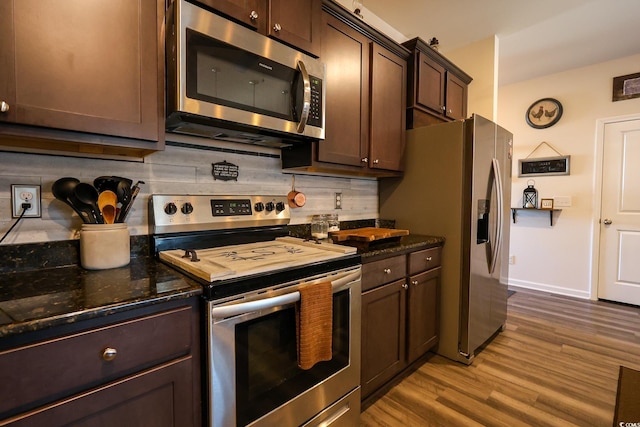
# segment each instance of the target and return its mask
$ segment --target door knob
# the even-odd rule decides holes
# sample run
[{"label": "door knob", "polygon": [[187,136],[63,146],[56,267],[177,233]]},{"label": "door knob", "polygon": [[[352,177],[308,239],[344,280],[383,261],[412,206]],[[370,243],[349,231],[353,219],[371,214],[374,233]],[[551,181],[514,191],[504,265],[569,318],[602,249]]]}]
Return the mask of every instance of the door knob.
[{"label": "door knob", "polygon": [[610,225],[612,224],[612,220],[608,219],[604,219],[603,221],[604,225]]}]

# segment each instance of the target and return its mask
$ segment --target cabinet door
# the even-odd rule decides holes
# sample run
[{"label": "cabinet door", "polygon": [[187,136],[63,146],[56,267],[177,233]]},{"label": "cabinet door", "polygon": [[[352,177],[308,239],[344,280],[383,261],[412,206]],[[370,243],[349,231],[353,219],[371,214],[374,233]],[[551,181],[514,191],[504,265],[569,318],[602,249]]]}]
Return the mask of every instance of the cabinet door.
[{"label": "cabinet door", "polygon": [[315,56],[319,56],[321,47],[321,28],[322,0],[306,0],[302,1],[296,0],[270,0],[270,15],[268,33],[269,36],[294,46]]},{"label": "cabinet door", "polygon": [[454,120],[462,120],[466,118],[467,94],[467,85],[461,80],[449,72],[447,72],[446,85],[446,116]]},{"label": "cabinet door", "polygon": [[[13,113],[3,120],[24,124],[107,135],[158,141],[163,113],[164,62],[158,29],[164,18],[164,2],[160,0],[94,0],[88,8],[83,1],[28,0],[2,1],[1,9],[13,8],[13,30],[6,41],[3,33],[0,55],[4,64],[11,52],[6,45],[11,39],[14,43],[13,68],[0,71],[1,86],[10,85],[16,92],[10,108]],[[2,23],[3,28],[9,19],[2,9]]]},{"label": "cabinet door", "polygon": [[253,28],[262,34],[266,34],[268,18],[268,9],[267,0],[198,0],[202,3],[228,16]]},{"label": "cabinet door", "polygon": [[402,370],[406,365],[405,361],[406,297],[405,280],[400,280],[369,291],[362,294],[362,362],[361,375],[362,397],[366,397]]},{"label": "cabinet door", "polygon": [[406,128],[406,72],[407,64],[405,60],[376,44],[372,42],[371,47],[371,111],[369,161],[369,168],[402,171]]},{"label": "cabinet door", "polygon": [[368,140],[369,72],[368,39],[342,22],[328,14],[323,14],[322,36],[323,40],[321,58],[326,65],[326,91],[325,140],[318,142],[318,161],[355,166],[366,166],[366,162],[361,161],[367,156]]},{"label": "cabinet door", "polygon": [[446,72],[442,66],[421,52],[418,52],[417,58],[418,68],[416,87],[416,101],[417,105],[438,114],[442,114],[445,104],[445,94]]},{"label": "cabinet door", "polygon": [[411,363],[431,349],[437,343],[439,325],[438,321],[439,315],[438,311],[439,301],[440,267],[434,269],[418,275],[410,277],[409,284],[408,308],[407,343],[407,355],[408,363]]},{"label": "cabinet door", "polygon": [[198,426],[198,420],[194,419],[192,388],[191,384],[193,361],[190,356],[177,360],[72,397],[18,416],[12,419],[4,420],[2,424],[14,427],[67,426],[88,427],[109,425],[127,427],[147,426],[162,427]]},{"label": "cabinet door", "polygon": [[0,111],[0,123],[4,121],[15,121],[15,62],[13,19],[13,1],[0,1],[0,101],[3,107]]}]

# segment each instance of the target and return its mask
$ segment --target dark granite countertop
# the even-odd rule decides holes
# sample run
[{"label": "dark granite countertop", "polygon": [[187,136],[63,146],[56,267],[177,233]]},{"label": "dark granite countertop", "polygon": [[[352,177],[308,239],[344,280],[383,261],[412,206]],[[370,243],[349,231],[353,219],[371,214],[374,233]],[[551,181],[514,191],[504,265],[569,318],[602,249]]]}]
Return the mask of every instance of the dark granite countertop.
[{"label": "dark granite countertop", "polygon": [[[128,266],[105,270],[86,270],[75,264],[63,265],[77,259],[77,241],[52,244],[34,245],[23,247],[2,247],[4,262],[0,267],[0,339],[86,320],[99,318],[173,300],[188,298],[202,293],[201,285],[173,269],[146,255],[133,256]],[[364,263],[382,258],[443,245],[443,237],[411,234],[400,239],[371,246],[369,250],[360,252]],[[138,253],[147,253],[148,245],[145,239],[134,240]]]},{"label": "dark granite countertop", "polygon": [[370,246],[368,250],[361,253],[363,263],[369,262],[383,258],[415,251],[444,245],[445,241],[445,237],[413,234],[410,234],[395,241],[385,242]]},{"label": "dark granite countertop", "polygon": [[105,270],[86,270],[76,265],[25,271],[0,273],[0,338],[7,337],[109,315],[173,300],[188,298],[202,293],[201,285],[150,257],[134,257],[128,266]]}]

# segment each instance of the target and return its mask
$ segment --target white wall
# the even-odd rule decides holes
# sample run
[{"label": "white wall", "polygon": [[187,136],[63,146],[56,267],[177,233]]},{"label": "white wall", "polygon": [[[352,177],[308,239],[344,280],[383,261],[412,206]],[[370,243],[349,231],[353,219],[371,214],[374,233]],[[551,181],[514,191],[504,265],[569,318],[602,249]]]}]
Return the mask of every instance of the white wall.
[{"label": "white wall", "polygon": [[493,36],[476,42],[462,48],[447,52],[445,56],[457,66],[470,75],[473,79],[468,88],[468,116],[474,113],[478,114],[490,120],[496,120],[496,107],[498,68],[497,60],[499,43],[497,37]]},{"label": "white wall", "polygon": [[[265,154],[261,156],[169,146],[166,150],[146,157],[143,163],[125,161],[89,159],[72,157],[0,152],[0,237],[6,232],[14,221],[11,217],[11,184],[36,184],[42,186],[42,218],[23,219],[1,244],[33,243],[77,238],[81,222],[68,206],[55,199],[51,193],[51,185],[56,179],[66,176],[76,177],[84,182],[92,183],[94,178],[103,175],[115,175],[145,182],[127,221],[132,235],[148,234],[147,206],[149,193],[205,194],[232,194],[245,195],[258,193],[280,195],[286,195],[291,188],[291,175],[282,173],[278,150],[224,142],[212,142],[214,147]],[[292,224],[309,223],[312,215],[320,213],[338,213],[340,221],[378,218],[377,180],[370,180],[296,175],[296,189],[306,194],[308,203],[302,208],[292,210]],[[211,173],[212,163],[226,161],[240,166],[238,181],[214,181]],[[334,192],[343,192],[343,209],[334,211]],[[201,141],[197,138],[172,135],[171,138],[189,142]]]},{"label": "white wall", "polygon": [[[522,194],[528,179],[517,177],[518,160],[526,157],[544,140],[565,155],[571,155],[571,172],[569,176],[546,177],[533,177],[540,198],[551,198],[557,196],[571,196],[573,205],[564,209],[554,220],[555,225],[550,228],[548,214],[529,212],[519,215],[518,222],[511,227],[511,254],[515,255],[516,263],[510,266],[510,284],[518,286],[587,298],[596,298],[591,293],[592,284],[597,278],[591,277],[593,238],[592,231],[599,218],[598,206],[594,206],[597,190],[595,186],[596,120],[640,113],[640,98],[615,102],[611,102],[613,77],[639,72],[640,54],[624,58],[500,87],[498,97],[498,115],[500,124],[514,133],[514,175],[512,181],[512,206],[521,206]],[[557,124],[547,129],[533,129],[525,122],[525,112],[534,101],[547,97],[559,99],[564,108],[563,116]],[[545,146],[530,157],[556,155]]]}]

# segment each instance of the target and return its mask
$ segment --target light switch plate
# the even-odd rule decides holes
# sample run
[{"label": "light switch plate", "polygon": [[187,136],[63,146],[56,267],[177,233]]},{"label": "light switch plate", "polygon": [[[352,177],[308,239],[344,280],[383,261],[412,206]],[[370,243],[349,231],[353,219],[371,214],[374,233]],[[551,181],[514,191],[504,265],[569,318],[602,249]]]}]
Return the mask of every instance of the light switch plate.
[{"label": "light switch plate", "polygon": [[571,207],[572,205],[572,197],[570,196],[555,196],[554,199],[554,208],[567,207]]},{"label": "light switch plate", "polygon": [[[25,184],[20,185],[12,185],[12,217],[17,218],[21,216],[24,218],[37,218],[41,217],[41,203],[40,192],[41,188],[39,185]],[[23,210],[22,205],[24,203],[30,203],[31,207],[24,212],[24,215],[22,215]]]}]

